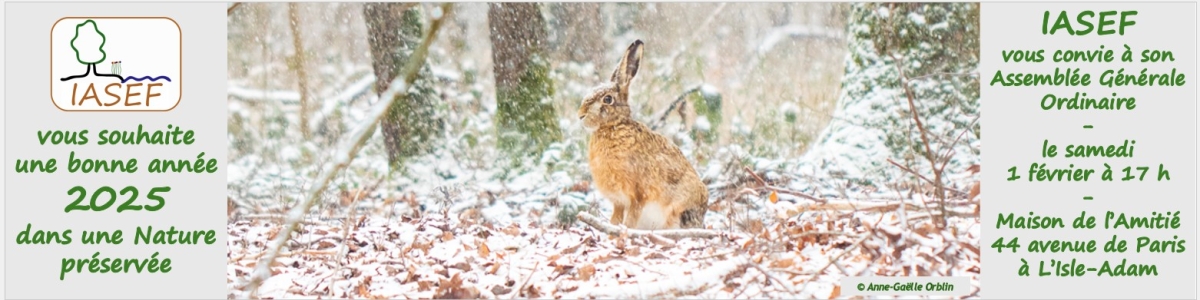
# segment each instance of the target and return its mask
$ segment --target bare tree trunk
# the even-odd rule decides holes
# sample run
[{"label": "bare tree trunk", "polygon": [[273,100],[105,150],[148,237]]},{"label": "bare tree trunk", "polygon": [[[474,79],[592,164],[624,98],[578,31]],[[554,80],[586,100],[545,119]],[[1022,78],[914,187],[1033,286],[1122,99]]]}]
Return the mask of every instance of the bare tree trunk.
[{"label": "bare tree trunk", "polygon": [[553,84],[549,76],[549,65],[546,59],[546,24],[538,3],[491,3],[488,11],[497,97],[499,147],[517,158],[539,155],[549,145],[560,140],[562,136],[552,104],[545,100],[553,94]]},{"label": "bare tree trunk", "polygon": [[288,4],[288,10],[292,39],[294,50],[294,56],[289,59],[288,66],[294,70],[298,81],[298,91],[300,96],[299,103],[300,107],[299,116],[300,130],[304,139],[312,138],[309,126],[310,109],[309,98],[309,86],[305,63],[306,59],[305,51],[301,36],[301,32],[299,28],[300,21],[298,7],[298,3],[292,2]]},{"label": "bare tree trunk", "polygon": [[[397,70],[403,67],[420,41],[422,32],[421,14],[411,3],[366,3],[364,7],[364,17],[368,31],[368,43],[373,60],[372,64],[376,78],[375,92],[379,93],[387,89]],[[401,168],[403,159],[425,153],[431,148],[431,141],[443,127],[442,121],[436,114],[434,93],[428,81],[419,79],[409,90],[406,100],[394,102],[381,124],[390,163],[393,170]],[[428,68],[422,67],[419,77],[428,78]]]}]

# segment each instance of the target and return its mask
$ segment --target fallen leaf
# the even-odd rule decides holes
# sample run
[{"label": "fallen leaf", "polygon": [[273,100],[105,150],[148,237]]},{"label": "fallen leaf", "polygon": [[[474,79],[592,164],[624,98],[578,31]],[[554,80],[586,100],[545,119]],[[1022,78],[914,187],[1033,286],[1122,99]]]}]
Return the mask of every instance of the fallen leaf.
[{"label": "fallen leaf", "polygon": [[587,281],[591,279],[596,270],[594,265],[589,263],[584,265],[578,269],[578,279],[583,281]]},{"label": "fallen leaf", "polygon": [[329,241],[323,241],[325,240],[318,242],[317,250],[322,250],[332,248],[337,246],[333,243]]},{"label": "fallen leaf", "polygon": [[834,285],[833,289],[828,299],[835,299],[839,297],[841,288],[840,285]]},{"label": "fallen leaf", "polygon": [[771,203],[777,203],[778,201],[778,196],[776,192],[774,191],[772,191],[769,196],[769,199]]},{"label": "fallen leaf", "polygon": [[978,164],[974,164],[970,166],[965,170],[973,175],[979,173],[981,170],[981,166]]},{"label": "fallen leaf", "polygon": [[968,200],[972,200],[974,199],[980,194],[981,190],[981,185],[980,187],[981,182],[975,182],[972,186],[968,194]]},{"label": "fallen leaf", "polygon": [[365,276],[362,282],[358,286],[357,292],[359,296],[367,298],[371,298],[371,293],[370,295],[369,289],[371,281],[371,276]]},{"label": "fallen leaf", "polygon": [[429,291],[434,285],[435,284],[431,281],[423,280],[418,282],[418,286],[417,290],[420,291]]},{"label": "fallen leaf", "polygon": [[491,251],[490,250],[486,243],[481,243],[478,250],[480,256],[485,258],[489,257]]},{"label": "fallen leaf", "polygon": [[519,235],[521,231],[517,224],[513,224],[503,229],[502,231],[508,235],[513,236]]},{"label": "fallen leaf", "polygon": [[777,259],[779,260],[772,261],[770,265],[771,268],[789,268],[793,266],[794,264],[794,260],[790,259]]}]

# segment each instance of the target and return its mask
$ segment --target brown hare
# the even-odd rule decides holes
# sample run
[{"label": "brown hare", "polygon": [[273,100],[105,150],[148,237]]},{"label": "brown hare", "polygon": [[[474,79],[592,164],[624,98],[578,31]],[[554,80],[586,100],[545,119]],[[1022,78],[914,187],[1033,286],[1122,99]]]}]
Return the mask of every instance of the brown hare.
[{"label": "brown hare", "polygon": [[614,204],[612,224],[622,224],[629,228],[646,229],[702,228],[707,210],[708,193],[698,174],[677,146],[669,140],[633,119],[629,102],[629,86],[638,71],[643,52],[643,42],[637,39],[626,51],[608,83],[599,86],[583,100],[578,115],[591,135],[588,147],[589,167],[598,192]]}]

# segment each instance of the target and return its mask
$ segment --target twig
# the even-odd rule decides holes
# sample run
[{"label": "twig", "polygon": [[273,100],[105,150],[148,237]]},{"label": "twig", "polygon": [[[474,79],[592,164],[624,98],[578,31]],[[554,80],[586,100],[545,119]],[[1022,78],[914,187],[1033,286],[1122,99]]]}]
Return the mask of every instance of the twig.
[{"label": "twig", "polygon": [[619,257],[614,260],[619,261],[627,263],[638,267],[646,271],[654,273],[662,276],[666,276],[668,275],[661,272],[647,267],[643,265],[642,264],[623,257]]},{"label": "twig", "polygon": [[[942,183],[942,174],[945,168],[938,169],[938,164],[934,153],[931,148],[928,136],[928,132],[921,120],[915,104],[915,100],[916,96],[909,85],[910,81],[905,72],[902,64],[902,60],[893,53],[891,56],[898,72],[898,76],[901,81],[901,86],[904,90],[912,117],[919,131],[922,142],[926,151],[924,156],[929,160],[930,167],[934,173],[934,184],[937,197],[940,201],[939,205],[943,212],[944,217],[945,207],[944,185]],[[940,223],[941,228],[947,227],[947,220],[943,217]]]},{"label": "twig", "polygon": [[749,167],[743,166],[743,169],[748,173],[762,185],[765,186],[769,186],[763,178],[758,175],[752,170]]},{"label": "twig", "polygon": [[750,262],[747,263],[757,270],[769,279],[779,285],[782,289],[790,294],[794,295],[795,293],[790,287],[790,285],[786,284],[781,280],[772,275],[766,270],[757,264]]},{"label": "twig", "polygon": [[[278,254],[279,257],[290,257],[300,255],[302,254],[305,255],[319,256],[324,255],[334,255],[339,254],[335,251],[329,250],[299,250],[301,251],[289,252],[283,252]],[[257,259],[268,253],[264,251],[252,254],[245,254],[234,258],[229,261],[240,261],[246,259]]]},{"label": "twig", "polygon": [[885,217],[881,213],[880,217],[874,225],[872,225],[870,231],[864,234],[861,238],[854,242],[851,246],[846,248],[843,252],[836,257],[832,259],[825,265],[814,273],[810,278],[800,289],[801,292],[805,291],[807,286],[818,277],[833,264],[841,259],[849,253],[857,249],[864,241],[873,236],[875,231],[884,218]]},{"label": "twig", "polygon": [[[344,256],[348,255],[347,250],[350,242],[349,237],[351,230],[358,230],[358,222],[355,218],[357,210],[355,206],[366,191],[365,189],[357,192],[348,207],[347,218],[343,225],[342,240],[340,248],[337,252],[339,256]],[[338,273],[345,268],[345,264],[342,259],[338,259],[338,266],[329,277],[332,278],[332,275]],[[380,185],[385,177],[381,177],[371,186],[370,190],[373,190]],[[336,277],[330,283],[331,287],[335,285],[337,281]]]},{"label": "twig", "polygon": [[934,77],[940,77],[945,76],[954,77],[963,76],[972,77],[976,77],[980,74],[975,70],[972,70],[967,72],[961,73],[951,73],[945,72],[928,74],[920,76],[912,77],[911,76],[910,80],[921,80]]},{"label": "twig", "polygon": [[[933,181],[915,171],[896,162],[889,158],[887,160],[888,162],[906,172],[914,175],[930,184],[937,184]],[[953,189],[944,189],[945,191],[949,191],[954,193],[959,196],[966,196],[966,193]]]},{"label": "twig", "polygon": [[682,115],[686,105],[680,106],[680,104],[685,103],[686,97],[701,90],[704,84],[698,84],[687,89],[682,93],[673,101],[671,102],[669,106],[658,114],[659,116],[651,125],[651,130],[656,130],[663,125],[670,114],[678,105],[681,113]]},{"label": "twig", "polygon": [[786,189],[775,187],[768,184],[763,178],[758,175],[748,167],[743,167],[745,171],[752,175],[754,179],[763,185],[763,188],[780,193],[791,195],[823,203],[828,203],[827,199],[820,198],[803,193]]},{"label": "twig", "polygon": [[795,276],[809,276],[814,274],[811,272],[801,272],[793,270],[780,268],[773,268],[770,270],[778,272],[791,274]]},{"label": "twig", "polygon": [[727,251],[721,252],[696,258],[696,260],[700,260],[718,257],[728,255],[735,254],[736,250],[729,250]]},{"label": "twig", "polygon": [[408,88],[417,77],[417,72],[424,63],[430,46],[444,20],[448,19],[453,4],[447,2],[442,8],[444,12],[442,18],[433,20],[420,45],[416,49],[404,69],[403,76],[394,79],[388,90],[384,91],[361,127],[342,142],[342,146],[335,150],[334,164],[325,167],[318,179],[308,192],[305,200],[291,209],[288,214],[286,225],[270,246],[269,253],[251,274],[246,287],[250,290],[251,298],[257,298],[258,287],[271,276],[270,265],[274,263],[283,247],[291,238],[299,223],[321,196],[336,175],[350,164],[364,144],[373,134],[380,121],[393,103],[398,99],[406,97]]},{"label": "twig", "polygon": [[231,16],[235,8],[236,8],[242,4],[242,2],[233,2],[227,9],[227,16]]},{"label": "twig", "polygon": [[828,203],[829,201],[828,199],[820,198],[803,193],[791,190],[770,186],[766,186],[765,188],[776,192],[790,195],[804,198],[810,200],[822,203]]},{"label": "twig", "polygon": [[541,265],[542,261],[538,261],[534,267],[531,271],[526,277],[522,284],[518,286],[515,292],[510,299],[514,299],[521,295],[524,289],[528,284],[531,279]]},{"label": "twig", "polygon": [[711,230],[701,229],[670,229],[649,231],[651,230],[630,229],[613,225],[601,219],[586,212],[581,212],[577,215],[577,219],[604,233],[611,234],[619,234],[623,232],[631,236],[646,236],[652,239],[659,238],[670,238],[674,239],[691,238],[709,239],[713,238],[720,237],[720,233]]},{"label": "twig", "polygon": [[807,232],[804,232],[796,236],[793,236],[794,238],[799,237],[803,237],[819,235],[826,235],[847,236],[851,236],[852,234],[846,232],[838,231],[811,231]]}]

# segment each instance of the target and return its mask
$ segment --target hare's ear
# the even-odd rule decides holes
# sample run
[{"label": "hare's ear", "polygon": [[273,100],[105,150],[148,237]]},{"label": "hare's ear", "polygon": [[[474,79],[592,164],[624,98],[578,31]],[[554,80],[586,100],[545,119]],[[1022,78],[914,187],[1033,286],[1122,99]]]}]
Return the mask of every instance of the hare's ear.
[{"label": "hare's ear", "polygon": [[630,83],[638,71],[643,52],[643,41],[637,40],[629,46],[613,74],[611,79],[619,88],[623,92],[627,92]]}]

